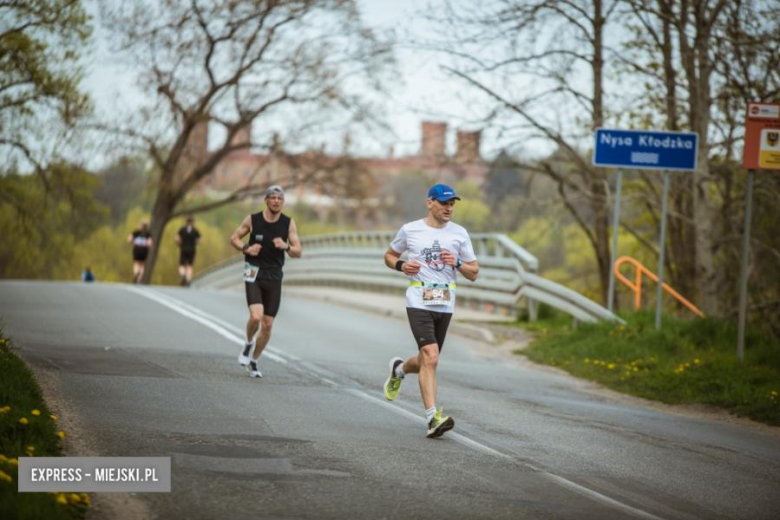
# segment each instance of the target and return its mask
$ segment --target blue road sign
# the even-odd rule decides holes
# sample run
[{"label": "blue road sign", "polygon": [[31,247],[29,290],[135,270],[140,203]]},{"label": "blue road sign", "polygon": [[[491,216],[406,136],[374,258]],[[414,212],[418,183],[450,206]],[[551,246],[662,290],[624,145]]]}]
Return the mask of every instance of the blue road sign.
[{"label": "blue road sign", "polygon": [[609,167],[617,167],[629,169],[650,169],[691,171],[696,169],[697,161],[698,134],[686,132],[671,132],[605,129],[601,128],[596,130],[596,139],[593,160],[594,166]]}]

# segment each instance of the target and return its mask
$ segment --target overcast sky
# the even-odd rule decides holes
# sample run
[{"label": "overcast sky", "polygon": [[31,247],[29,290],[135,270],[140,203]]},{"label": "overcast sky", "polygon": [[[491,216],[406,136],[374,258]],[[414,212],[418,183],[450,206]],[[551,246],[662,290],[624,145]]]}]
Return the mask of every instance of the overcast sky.
[{"label": "overcast sky", "polygon": [[[410,49],[406,38],[424,37],[429,26],[418,13],[428,3],[420,0],[358,0],[366,23],[378,31],[393,30],[402,40],[396,51],[396,57],[401,78],[392,85],[386,118],[392,127],[396,138],[385,137],[380,140],[358,136],[352,138],[352,152],[361,155],[386,155],[392,145],[397,156],[417,153],[420,145],[420,122],[425,119],[446,121],[451,125],[449,149],[454,148],[454,128],[473,129],[477,127],[469,121],[469,112],[463,100],[464,92],[462,84],[455,83],[441,70],[442,56]],[[92,56],[87,64],[84,85],[93,98],[99,114],[111,115],[139,100],[134,72],[121,64],[110,54],[106,33],[99,26],[99,20],[97,16]],[[483,152],[489,155],[495,152],[495,146],[483,139]],[[342,141],[343,135],[330,136],[331,143]],[[87,3],[91,12],[96,13],[96,5]]]}]

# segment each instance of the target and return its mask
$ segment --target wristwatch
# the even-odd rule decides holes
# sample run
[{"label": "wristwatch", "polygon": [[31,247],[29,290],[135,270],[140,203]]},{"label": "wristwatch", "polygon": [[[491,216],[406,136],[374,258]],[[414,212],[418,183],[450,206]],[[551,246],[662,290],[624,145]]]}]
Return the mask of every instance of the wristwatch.
[{"label": "wristwatch", "polygon": [[462,266],[463,262],[461,258],[459,256],[457,259],[455,268],[458,269]]}]

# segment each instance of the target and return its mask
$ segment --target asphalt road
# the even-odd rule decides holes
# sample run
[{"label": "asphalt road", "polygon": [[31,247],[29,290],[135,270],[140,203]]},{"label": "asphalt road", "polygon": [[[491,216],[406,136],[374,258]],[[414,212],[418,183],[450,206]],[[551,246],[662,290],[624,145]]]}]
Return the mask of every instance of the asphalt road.
[{"label": "asphalt road", "polygon": [[[135,494],[125,516],[212,518],[660,518],[777,518],[780,507],[780,438],[777,431],[660,411],[589,391],[590,385],[561,374],[480,354],[485,348],[453,334],[446,341],[439,368],[439,405],[456,420],[456,428],[438,440],[427,440],[416,376],[405,379],[399,400],[388,404],[380,393],[390,357],[412,355],[416,350],[406,322],[317,301],[285,297],[263,365],[264,379],[250,379],[236,359],[247,314],[243,293],[118,285],[0,281],[0,316],[21,354],[43,379],[56,378],[57,407],[80,427],[68,440],[69,455],[82,455],[77,448],[89,445],[92,456],[172,456],[172,493]],[[97,496],[94,517],[117,514]]]}]

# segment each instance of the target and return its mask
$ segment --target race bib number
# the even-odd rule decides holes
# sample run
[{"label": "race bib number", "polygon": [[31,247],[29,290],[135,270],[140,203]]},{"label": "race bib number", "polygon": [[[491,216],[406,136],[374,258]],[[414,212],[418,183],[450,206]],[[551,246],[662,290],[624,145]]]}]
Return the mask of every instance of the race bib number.
[{"label": "race bib number", "polygon": [[423,305],[448,305],[451,300],[451,292],[449,288],[430,288],[424,287],[422,293],[422,301]]},{"label": "race bib number", "polygon": [[244,272],[244,282],[255,282],[259,269],[258,267],[246,262]]}]

